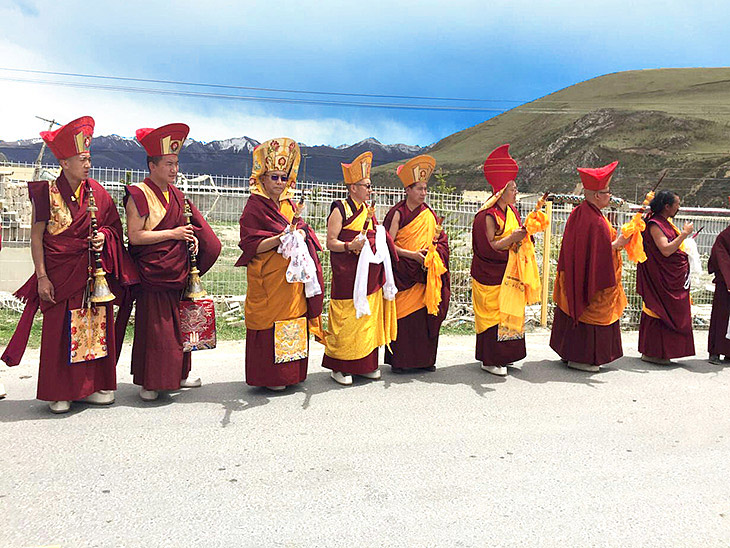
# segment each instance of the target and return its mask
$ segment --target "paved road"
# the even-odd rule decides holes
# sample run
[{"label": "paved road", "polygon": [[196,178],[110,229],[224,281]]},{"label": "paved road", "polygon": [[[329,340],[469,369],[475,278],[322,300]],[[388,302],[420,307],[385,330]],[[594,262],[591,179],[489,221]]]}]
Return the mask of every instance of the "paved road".
[{"label": "paved road", "polygon": [[557,362],[545,333],[528,334],[529,356],[501,380],[480,370],[473,358],[473,336],[443,337],[437,372],[400,376],[385,372],[381,381],[356,380],[352,387],[339,387],[320,366],[322,347],[314,347],[309,377],[303,385],[278,394],[247,387],[243,381],[243,343],[223,343],[219,349],[195,354],[193,371],[204,379],[204,387],[172,393],[149,405],[140,401],[128,375],[129,347],[121,361],[116,405],[103,409],[77,404],[67,416],[52,416],[43,403],[34,400],[38,353],[31,350],[19,368],[0,370],[9,395],[0,405],[3,450],[0,456],[0,546],[126,547],[341,546],[730,546],[730,370],[706,362],[706,332],[697,332],[698,359],[681,360],[676,367],[651,366],[636,359],[636,332],[623,335],[627,356],[596,375],[568,370]]}]

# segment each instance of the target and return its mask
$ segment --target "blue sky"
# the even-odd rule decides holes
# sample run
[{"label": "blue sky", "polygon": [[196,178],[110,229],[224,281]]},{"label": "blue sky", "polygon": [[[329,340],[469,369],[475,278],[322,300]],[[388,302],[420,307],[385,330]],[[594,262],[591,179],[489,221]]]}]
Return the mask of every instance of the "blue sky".
[{"label": "blue sky", "polygon": [[[180,1],[170,3],[130,0],[123,2],[0,0],[0,19],[4,26],[0,41],[0,67],[297,90],[480,99],[480,103],[384,99],[377,101],[506,109],[586,79],[616,71],[644,68],[729,65],[726,28],[729,2],[623,1],[451,1],[289,2]],[[414,111],[249,102],[76,88],[15,81],[11,79],[75,82],[144,87],[130,82],[105,82],[0,70],[0,140],[35,137],[44,128],[34,114],[66,121],[86,113],[96,117],[98,134],[133,135],[136,128],[183,120],[191,125],[192,138],[206,141],[247,135],[259,140],[286,135],[311,145],[352,143],[371,136],[383,142],[426,145],[491,117],[490,112]],[[266,93],[270,96],[373,102],[377,99]],[[196,88],[197,92],[256,95],[252,92]],[[154,88],[181,89],[157,84],[146,84]]]}]

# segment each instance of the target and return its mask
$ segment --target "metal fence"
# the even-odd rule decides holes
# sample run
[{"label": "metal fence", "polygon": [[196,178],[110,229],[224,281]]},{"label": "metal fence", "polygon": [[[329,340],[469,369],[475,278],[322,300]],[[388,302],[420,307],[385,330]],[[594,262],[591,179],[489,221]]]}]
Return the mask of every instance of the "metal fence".
[{"label": "metal fence", "polygon": [[[205,215],[223,243],[221,257],[203,280],[206,290],[223,301],[240,302],[247,291],[245,269],[233,266],[240,253],[238,219],[249,195],[247,178],[185,174],[178,185]],[[461,194],[429,192],[428,202],[438,215],[444,217],[444,226],[449,235],[451,251],[452,298],[448,324],[469,326],[473,321],[470,268],[472,254],[471,241],[472,220],[482,203],[465,201]],[[345,185],[306,181],[297,183],[297,190],[306,190],[307,196],[304,218],[313,228],[322,242],[326,242],[326,220],[332,200],[346,197]],[[715,238],[727,225],[730,211],[691,209],[681,210],[675,222],[693,221],[696,228],[705,227],[696,239],[705,269],[710,250]],[[142,171],[94,167],[91,175],[109,191],[119,207],[120,214],[124,219],[124,211],[121,205],[125,184],[142,181],[146,173]],[[572,205],[555,203],[552,208],[551,243],[549,254],[550,271],[548,294],[551,298],[562,233]],[[713,285],[707,272],[692,288],[693,312],[696,327],[709,324]],[[635,291],[635,265],[624,259],[623,284],[629,301],[621,325],[628,328],[638,326],[641,310],[641,300]],[[12,220],[13,203],[7,202],[0,187],[0,198],[4,203],[4,246],[29,247],[29,229],[8,230],[11,223],[22,224],[18,219]],[[376,191],[376,217],[381,220],[392,206],[404,197],[403,189],[378,187]],[[631,219],[633,211],[627,207],[606,211],[614,227]],[[517,205],[523,218],[534,208],[537,196],[524,196]],[[540,322],[540,304],[528,307],[526,318],[530,325]],[[538,233],[535,241],[539,264],[543,265],[544,237]],[[326,278],[326,298],[329,293],[329,255],[326,251],[321,256]],[[7,261],[3,252],[0,256],[0,283],[5,276]],[[13,181],[12,177],[3,184],[7,188],[21,184]],[[548,322],[552,316],[552,302],[548,306]],[[45,166],[50,173],[58,167]]]}]

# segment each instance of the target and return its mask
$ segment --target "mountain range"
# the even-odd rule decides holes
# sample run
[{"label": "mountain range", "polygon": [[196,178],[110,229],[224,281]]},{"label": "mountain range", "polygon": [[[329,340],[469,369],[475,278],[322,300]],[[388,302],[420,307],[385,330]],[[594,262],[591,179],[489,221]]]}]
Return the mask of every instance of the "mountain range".
[{"label": "mountain range", "polygon": [[[401,161],[419,154],[426,150],[421,147],[402,144],[384,145],[372,137],[354,144],[336,147],[300,145],[304,159],[300,174],[300,179],[305,177],[310,180],[327,182],[342,181],[341,163],[348,163],[365,151],[373,151],[374,165]],[[181,169],[186,173],[237,176],[247,177],[250,173],[252,160],[252,151],[260,142],[248,137],[241,137],[205,143],[193,140],[186,141],[180,156]],[[124,169],[145,169],[146,152],[136,140],[115,135],[94,137],[92,145],[93,165],[101,167],[112,167]],[[10,142],[0,141],[0,151],[10,162],[35,162],[41,147],[41,138]],[[56,160],[47,148],[42,159],[44,163],[55,164]]]},{"label": "mountain range", "polygon": [[[510,143],[510,153],[520,165],[516,181],[521,192],[574,192],[579,182],[576,167],[599,167],[618,159],[619,166],[610,186],[615,194],[622,198],[640,202],[666,169],[667,174],[660,187],[678,192],[684,205],[710,207],[727,207],[730,194],[730,68],[680,68],[626,71],[602,76],[582,82],[517,107],[477,125],[448,136],[429,147],[428,153],[436,159],[449,185],[460,189],[490,189],[482,173],[482,165],[489,152],[503,143]],[[396,163],[376,167],[372,175],[374,184],[392,184]]]}]

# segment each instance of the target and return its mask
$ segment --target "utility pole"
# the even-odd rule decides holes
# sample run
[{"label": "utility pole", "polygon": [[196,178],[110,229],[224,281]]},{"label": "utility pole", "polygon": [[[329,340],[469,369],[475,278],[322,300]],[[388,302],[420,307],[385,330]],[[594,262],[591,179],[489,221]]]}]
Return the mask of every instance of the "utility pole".
[{"label": "utility pole", "polygon": [[[38,156],[35,162],[35,167],[33,176],[33,180],[39,180],[41,173],[42,159],[45,151],[46,145],[45,141],[42,141],[42,145]],[[38,119],[49,123],[48,131],[52,130],[55,125],[62,126],[55,119],[51,120],[46,119],[39,116],[34,116]]]}]

